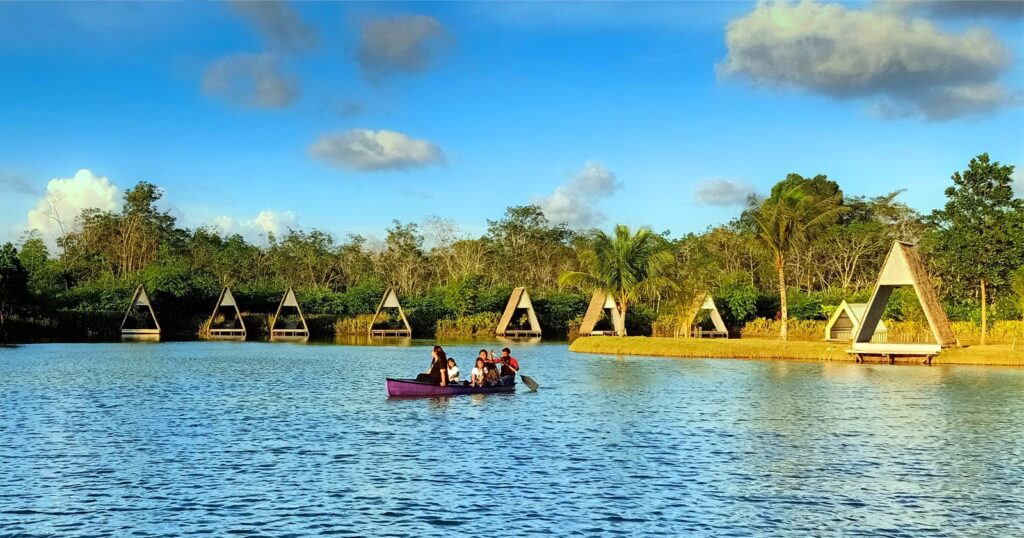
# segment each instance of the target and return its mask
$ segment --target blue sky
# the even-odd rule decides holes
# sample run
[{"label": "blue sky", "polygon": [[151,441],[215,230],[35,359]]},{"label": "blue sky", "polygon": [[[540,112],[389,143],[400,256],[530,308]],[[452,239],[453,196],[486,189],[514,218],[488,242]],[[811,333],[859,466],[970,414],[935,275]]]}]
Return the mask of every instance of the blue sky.
[{"label": "blue sky", "polygon": [[115,206],[118,191],[143,179],[165,188],[167,205],[185,226],[214,225],[251,236],[292,226],[380,236],[391,220],[418,221],[432,215],[450,219],[477,235],[508,206],[538,202],[557,218],[582,228],[623,222],[683,234],[735,217],[747,192],[765,192],[788,172],[830,175],[850,194],[875,195],[906,188],[903,200],[923,212],[941,204],[950,175],[983,150],[1004,163],[1024,164],[1024,68],[1024,3],[922,3],[824,3],[530,4],[152,3],[138,4],[6,3],[0,11],[0,240],[16,240],[28,226],[57,233],[46,207],[59,207],[63,221],[84,205]]}]

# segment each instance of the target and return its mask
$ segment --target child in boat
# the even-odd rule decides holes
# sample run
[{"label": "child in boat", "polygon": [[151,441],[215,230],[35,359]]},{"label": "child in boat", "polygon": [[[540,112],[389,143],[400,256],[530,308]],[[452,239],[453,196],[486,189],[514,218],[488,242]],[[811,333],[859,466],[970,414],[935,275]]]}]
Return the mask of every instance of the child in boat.
[{"label": "child in boat", "polygon": [[485,372],[484,359],[478,358],[476,362],[476,366],[472,369],[471,376],[471,387],[484,387],[485,377],[484,370]]},{"label": "child in boat", "polygon": [[449,357],[448,362],[448,382],[451,384],[456,384],[460,382],[459,375],[460,375],[460,371],[455,360]]}]

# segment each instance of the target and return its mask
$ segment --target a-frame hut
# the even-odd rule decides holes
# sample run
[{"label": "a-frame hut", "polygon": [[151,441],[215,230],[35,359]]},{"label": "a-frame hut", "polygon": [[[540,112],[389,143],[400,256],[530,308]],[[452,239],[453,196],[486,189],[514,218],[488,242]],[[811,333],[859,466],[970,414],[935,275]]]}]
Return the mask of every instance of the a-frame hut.
[{"label": "a-frame hut", "polygon": [[145,287],[141,285],[136,288],[121,325],[121,335],[123,340],[159,340],[161,329]]},{"label": "a-frame hut", "polygon": [[234,340],[241,341],[246,339],[247,333],[238,305],[229,287],[225,287],[222,291],[207,324],[207,334],[209,339],[216,340]]},{"label": "a-frame hut", "polygon": [[[513,291],[497,327],[496,336],[501,337],[517,338],[522,337],[542,337],[542,330],[534,309],[529,295],[525,287],[515,287]],[[526,315],[526,326],[520,325],[512,326],[513,320],[520,319],[522,315]]]},{"label": "a-frame hut", "polygon": [[[308,327],[293,289],[289,287],[283,297],[271,322],[270,333],[271,341],[304,341],[308,339],[309,335]],[[294,314],[289,314],[287,309],[294,309]]]},{"label": "a-frame hut", "polygon": [[[867,308],[867,303],[849,303],[843,300],[829,319],[825,329],[825,340],[831,342],[851,341],[862,321]],[[887,342],[887,326],[880,320],[872,340],[874,342]]]},{"label": "a-frame hut", "polygon": [[[624,321],[618,306],[614,298],[611,294],[601,290],[596,290],[593,295],[579,329],[580,336],[625,336],[625,330]],[[599,322],[606,321],[602,327],[598,328]]]},{"label": "a-frame hut", "polygon": [[[377,337],[395,337],[406,338],[411,337],[412,332],[411,327],[406,317],[396,294],[393,289],[389,288],[384,294],[380,303],[370,324],[369,336],[372,338]],[[387,323],[387,326],[378,327],[377,324],[383,312],[386,320],[391,316],[383,311],[386,309],[397,311],[397,318],[396,323]]]},{"label": "a-frame hut", "polygon": [[[728,330],[710,292],[705,291],[696,296],[686,316],[684,326],[688,331],[689,336],[700,338],[728,338]],[[707,312],[708,320],[711,325],[711,329],[706,329],[702,326],[700,317]]]},{"label": "a-frame hut", "polygon": [[[853,343],[849,352],[857,355],[858,360],[862,360],[867,356],[882,356],[892,361],[899,356],[924,356],[929,360],[943,348],[957,346],[957,341],[946,315],[942,308],[917,249],[913,244],[896,241],[887,255],[874,290],[863,317],[862,322],[854,334]],[[917,295],[935,342],[915,343],[872,342],[881,320],[883,312],[893,292],[898,287],[912,287]]]}]

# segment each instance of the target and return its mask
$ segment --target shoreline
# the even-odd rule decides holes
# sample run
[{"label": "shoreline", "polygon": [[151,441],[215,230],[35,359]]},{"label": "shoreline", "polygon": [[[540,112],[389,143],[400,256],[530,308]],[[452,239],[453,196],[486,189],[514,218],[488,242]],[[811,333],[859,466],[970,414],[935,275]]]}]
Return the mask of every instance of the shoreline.
[{"label": "shoreline", "polygon": [[[743,339],[712,339],[641,337],[618,337],[598,336],[578,338],[568,347],[571,352],[582,353],[643,356],[674,358],[707,358],[844,362],[856,363],[856,357],[847,353],[848,343],[806,341],[793,341],[783,342],[776,339],[747,338]],[[944,350],[930,361],[932,365],[958,364],[965,365],[1024,366],[1024,343],[1018,343],[1015,350],[1010,344],[973,345]],[[924,364],[924,358],[917,357],[897,360],[896,364]],[[873,362],[889,363],[886,359],[879,359]]]}]

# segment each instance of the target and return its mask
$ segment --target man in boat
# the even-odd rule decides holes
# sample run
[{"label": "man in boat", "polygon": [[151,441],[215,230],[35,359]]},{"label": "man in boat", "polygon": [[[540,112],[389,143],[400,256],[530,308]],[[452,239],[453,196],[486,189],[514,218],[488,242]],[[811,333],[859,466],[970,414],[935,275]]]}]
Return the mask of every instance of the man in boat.
[{"label": "man in boat", "polygon": [[515,376],[520,367],[518,360],[511,356],[510,348],[506,347],[502,349],[501,356],[495,362],[501,365],[500,373],[502,385],[507,385],[515,383]]}]

